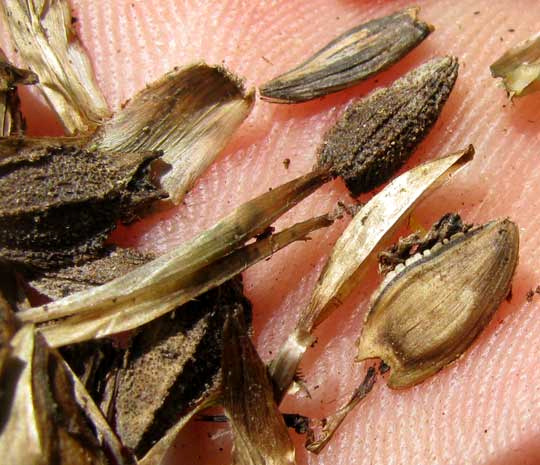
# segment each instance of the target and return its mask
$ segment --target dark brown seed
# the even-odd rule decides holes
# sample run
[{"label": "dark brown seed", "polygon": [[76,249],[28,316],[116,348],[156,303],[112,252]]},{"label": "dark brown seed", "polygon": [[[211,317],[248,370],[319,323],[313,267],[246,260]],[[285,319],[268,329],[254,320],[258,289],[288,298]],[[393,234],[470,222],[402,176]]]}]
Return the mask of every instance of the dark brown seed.
[{"label": "dark brown seed", "polygon": [[150,181],[149,163],[158,156],[153,152],[127,153],[88,152],[75,145],[53,140],[40,141],[36,140],[0,138],[0,256],[12,262],[45,270],[82,263],[101,254],[104,242],[108,235],[116,226],[117,221],[132,221],[136,216],[136,210],[163,196]]},{"label": "dark brown seed", "polygon": [[124,275],[154,258],[151,254],[144,254],[132,249],[125,249],[114,247],[105,249],[97,258],[79,265],[41,272],[32,271],[26,272],[26,277],[29,278],[28,284],[38,292],[54,300],[64,297],[70,294],[98,286]]},{"label": "dark brown seed", "polygon": [[415,7],[394,13],[358,26],[344,33],[332,41],[305,62],[292,70],[275,78],[260,88],[261,97],[266,100],[282,103],[297,103],[313,99],[346,88],[387,68],[400,59],[426,38],[433,29],[430,25],[416,19],[419,8]]},{"label": "dark brown seed", "polygon": [[378,89],[358,102],[350,106],[337,124],[326,133],[318,152],[318,166],[328,166],[334,176],[342,176],[351,192],[355,196],[369,191],[388,180],[405,162],[423,139],[437,119],[454,85],[458,70],[458,60],[454,57],[444,57],[433,59],[413,70],[387,88]]},{"label": "dark brown seed", "polygon": [[114,405],[114,419],[116,429],[124,444],[135,452],[138,457],[142,457],[154,443],[162,437],[168,429],[176,423],[180,417],[187,414],[200,403],[212,396],[217,396],[217,390],[221,383],[222,334],[225,316],[236,309],[247,313],[250,320],[250,302],[243,295],[240,281],[234,280],[210,291],[178,309],[171,315],[166,315],[142,327],[128,351],[125,368],[120,371]]}]

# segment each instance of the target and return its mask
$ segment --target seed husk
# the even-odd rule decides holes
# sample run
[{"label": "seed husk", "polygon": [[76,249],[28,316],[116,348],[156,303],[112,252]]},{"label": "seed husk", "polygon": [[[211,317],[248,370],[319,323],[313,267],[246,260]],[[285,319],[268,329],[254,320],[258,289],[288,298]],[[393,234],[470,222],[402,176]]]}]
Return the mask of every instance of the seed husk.
[{"label": "seed husk", "polygon": [[20,109],[20,102],[16,86],[21,84],[26,85],[36,84],[38,81],[37,75],[29,70],[21,69],[14,66],[8,61],[3,51],[0,49],[0,136],[23,135],[25,128],[25,122]]},{"label": "seed husk", "polygon": [[135,464],[133,458],[123,448],[84,389],[56,351],[50,349],[32,325],[24,325],[12,339],[12,353],[6,368],[3,383],[6,388],[6,395],[1,398],[1,407],[3,428],[0,437],[0,452],[4,463],[38,465],[46,465],[52,463],[68,463],[108,465],[113,463],[121,465]]},{"label": "seed husk", "polygon": [[461,167],[473,158],[474,148],[470,145],[467,149],[420,165],[404,173],[389,184],[358,211],[336,243],[326,264],[322,271],[308,304],[301,313],[295,328],[280,349],[277,356],[271,363],[269,368],[275,387],[276,399],[282,399],[290,385],[303,355],[313,342],[312,332],[319,325],[336,309],[360,282],[373,259],[375,252],[419,201],[440,185]]},{"label": "seed husk", "polygon": [[340,119],[325,135],[318,152],[318,166],[328,166],[333,175],[342,177],[353,195],[358,195],[371,190],[389,179],[407,160],[426,135],[439,116],[457,78],[458,66],[457,58],[448,56],[433,59],[416,68],[394,82],[390,87],[378,89],[356,103],[351,105]]},{"label": "seed husk", "polygon": [[52,2],[31,0],[5,0],[0,3],[0,11],[4,17],[4,22],[9,30],[13,44],[25,65],[39,77],[39,87],[69,134],[84,133],[94,130],[109,114],[108,106],[97,84],[90,61],[73,28],[71,11],[67,0],[56,0]]},{"label": "seed husk", "polygon": [[225,146],[235,131],[249,114],[254,104],[254,91],[246,91],[241,80],[223,67],[197,63],[168,73],[138,93],[108,121],[99,129],[90,142],[90,146],[100,150],[122,152],[134,152],[159,150],[163,152],[163,160],[171,165],[170,170],[161,175],[161,184],[175,204],[180,203],[201,173],[205,171]]},{"label": "seed husk", "polygon": [[493,314],[508,295],[518,259],[519,233],[517,226],[508,219],[492,221],[478,227],[455,234],[430,248],[422,249],[388,274],[374,295],[358,345],[357,361],[376,357],[381,358],[392,370],[387,385],[393,389],[410,387],[423,381],[461,356],[490,321]]},{"label": "seed husk", "polygon": [[154,443],[158,440],[181,418],[202,403],[217,398],[221,384],[221,362],[223,350],[223,328],[227,313],[240,310],[250,324],[251,318],[251,305],[243,294],[241,280],[234,279],[200,296],[169,315],[165,315],[140,328],[126,354],[125,365],[119,372],[113,404],[114,425],[125,446],[134,451],[138,457],[143,457]]},{"label": "seed husk", "polygon": [[164,195],[151,183],[148,164],[160,155],[152,152],[115,154],[104,152],[92,152],[81,149],[74,141],[48,139],[2,138],[0,142],[0,256],[12,263],[40,270],[50,270],[83,263],[91,259],[99,258],[102,253],[104,242],[119,220],[128,222],[136,218],[137,211]]},{"label": "seed husk", "polygon": [[295,451],[282,415],[279,411],[274,399],[272,385],[265,365],[260,358],[249,337],[249,328],[242,313],[234,309],[227,313],[223,335],[223,352],[222,371],[223,375],[222,402],[226,415],[230,422],[233,433],[233,442],[232,461],[233,465],[295,465]]},{"label": "seed husk", "polygon": [[499,77],[503,79],[503,83],[509,97],[519,96],[523,96],[531,93],[540,90],[540,32],[534,36],[512,47],[490,66],[490,70],[493,77]]},{"label": "seed husk", "polygon": [[325,46],[302,64],[264,84],[259,90],[262,99],[278,103],[298,103],[314,99],[349,87],[389,67],[399,60],[425,39],[433,30],[432,26],[417,19],[419,8],[413,7],[367,22],[345,32]]}]

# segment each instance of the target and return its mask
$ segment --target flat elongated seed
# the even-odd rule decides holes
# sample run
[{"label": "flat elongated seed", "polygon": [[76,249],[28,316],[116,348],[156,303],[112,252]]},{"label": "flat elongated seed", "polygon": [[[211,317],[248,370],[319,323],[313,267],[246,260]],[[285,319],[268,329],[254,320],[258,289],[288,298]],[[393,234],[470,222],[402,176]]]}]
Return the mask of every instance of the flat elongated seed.
[{"label": "flat elongated seed", "polygon": [[327,132],[319,149],[318,166],[329,166],[332,173],[336,176],[341,175],[352,193],[356,195],[369,191],[386,181],[402,166],[426,135],[437,119],[452,89],[457,77],[458,63],[457,58],[448,56],[433,59],[413,70],[393,83],[390,87],[378,89],[358,102],[350,106],[336,125]]},{"label": "flat elongated seed", "polygon": [[406,388],[421,382],[461,356],[489,322],[494,312],[508,294],[518,259],[519,235],[517,226],[507,219],[490,222],[478,227],[458,233],[432,247],[412,256],[387,275],[379,289],[374,295],[358,345],[358,361],[376,357],[380,358],[393,369],[387,384],[392,388]]},{"label": "flat elongated seed", "polygon": [[395,63],[426,38],[434,28],[430,25],[417,19],[419,8],[413,7],[362,24],[344,33],[332,41],[310,58],[297,67],[271,80],[260,88],[261,98],[278,103],[295,103],[310,100],[343,89],[369,77]]},{"label": "flat elongated seed", "polygon": [[115,228],[118,220],[128,221],[133,219],[137,209],[163,196],[161,192],[150,182],[149,163],[159,155],[153,152],[131,153],[90,152],[81,149],[76,145],[64,143],[64,138],[57,141],[50,139],[43,141],[28,139],[0,138],[0,256],[13,262],[41,269],[50,269],[84,262],[99,255],[109,232]]},{"label": "flat elongated seed", "polygon": [[540,90],[540,32],[534,36],[518,44],[507,51],[496,61],[490,66],[490,70],[493,77],[499,77],[503,79],[503,83],[510,98],[514,96],[522,96]]}]

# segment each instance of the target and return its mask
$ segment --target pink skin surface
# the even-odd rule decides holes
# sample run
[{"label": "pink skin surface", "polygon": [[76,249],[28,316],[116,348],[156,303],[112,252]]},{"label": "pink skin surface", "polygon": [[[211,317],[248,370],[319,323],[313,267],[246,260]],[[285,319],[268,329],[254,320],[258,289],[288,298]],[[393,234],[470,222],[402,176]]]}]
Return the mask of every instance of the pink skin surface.
[{"label": "pink skin surface", "polygon": [[[298,464],[410,465],[437,464],[515,465],[540,463],[540,377],[535,370],[540,347],[540,321],[537,317],[540,295],[527,302],[526,293],[540,284],[540,271],[536,261],[540,245],[538,203],[540,191],[540,93],[509,102],[498,82],[490,77],[488,66],[511,45],[537,32],[540,4],[537,0],[436,0],[416,2],[422,6],[421,17],[436,26],[435,32],[419,47],[393,68],[351,89],[304,105],[286,106],[257,101],[253,113],[179,207],[148,217],[133,226],[120,228],[112,238],[119,244],[163,253],[212,224],[243,201],[308,171],[314,162],[316,149],[325,131],[343,111],[346,105],[435,55],[452,54],[460,57],[459,79],[438,123],[407,166],[475,144],[476,158],[446,185],[421,204],[411,219],[425,227],[448,211],[459,211],[468,223],[508,216],[520,225],[521,252],[511,300],[503,303],[487,330],[459,361],[417,387],[402,391],[390,391],[380,379],[368,399],[349,416],[336,436],[318,457],[307,453],[302,448],[303,438],[295,436]],[[125,0],[103,1],[77,0],[72,2],[80,35],[94,63],[98,81],[113,110],[138,90],[171,68],[199,60],[224,64],[245,79],[248,86],[256,86],[297,64],[341,32],[361,22],[410,5],[410,1],[294,0],[273,1],[239,0]],[[254,305],[255,341],[263,360],[269,360],[286,337],[307,299],[331,247],[345,224],[345,220],[322,232],[314,233],[310,242],[295,244],[244,273],[246,292]],[[367,365],[354,363],[355,345],[367,308],[367,300],[379,281],[374,268],[359,288],[317,331],[318,343],[308,353],[301,367],[311,398],[300,393],[286,398],[282,409],[319,417],[329,414],[344,402],[362,377]],[[230,433],[226,425],[195,422],[180,435],[171,463],[223,464],[229,461]],[[318,191],[278,222],[278,227],[333,209],[338,200],[352,202],[341,182],[336,180]],[[26,92],[24,106],[33,134],[59,134],[60,128],[34,94]],[[291,159],[287,170],[282,160]]]}]

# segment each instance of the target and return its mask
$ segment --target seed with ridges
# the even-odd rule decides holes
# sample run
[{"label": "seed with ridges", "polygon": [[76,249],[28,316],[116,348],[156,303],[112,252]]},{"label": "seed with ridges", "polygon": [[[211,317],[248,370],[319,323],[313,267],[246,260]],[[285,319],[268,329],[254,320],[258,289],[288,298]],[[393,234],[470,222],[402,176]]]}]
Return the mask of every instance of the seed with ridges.
[{"label": "seed with ridges", "polygon": [[380,358],[393,369],[387,385],[392,388],[406,388],[421,382],[461,356],[488,323],[496,310],[509,293],[512,279],[518,261],[519,235],[517,226],[507,218],[490,222],[473,229],[455,234],[447,243],[432,247],[431,254],[420,258],[399,271],[390,272],[374,296],[358,345],[358,361],[376,357]]},{"label": "seed with ridges", "polygon": [[457,58],[448,56],[433,59],[415,69],[393,83],[390,87],[378,89],[357,103],[351,105],[336,125],[327,132],[319,149],[318,165],[329,166],[334,175],[343,177],[350,191],[355,195],[367,192],[388,180],[405,162],[427,134],[437,119],[452,89],[457,77],[458,67]]},{"label": "seed with ridges", "polygon": [[416,18],[420,8],[414,7],[362,24],[344,33],[332,41],[302,64],[265,84],[260,88],[261,98],[278,103],[297,103],[313,99],[351,86],[387,68],[404,56],[425,39],[434,28]]}]

